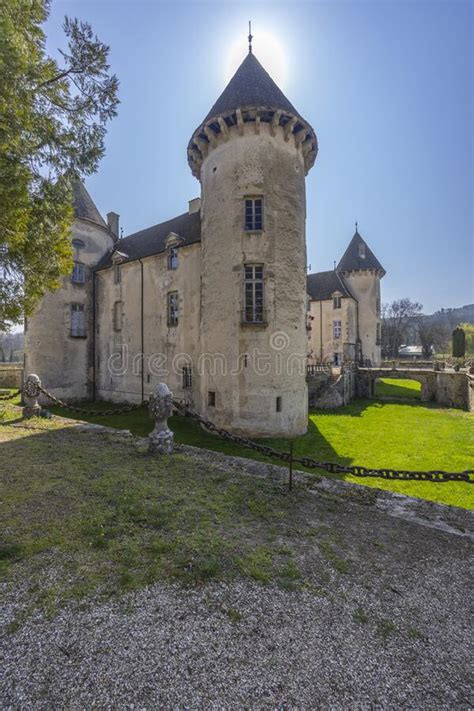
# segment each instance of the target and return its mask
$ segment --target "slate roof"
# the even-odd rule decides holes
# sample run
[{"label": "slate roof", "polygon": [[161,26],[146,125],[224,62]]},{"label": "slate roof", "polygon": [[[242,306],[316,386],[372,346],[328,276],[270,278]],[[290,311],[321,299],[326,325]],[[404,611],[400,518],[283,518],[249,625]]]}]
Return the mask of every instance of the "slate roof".
[{"label": "slate roof", "polygon": [[333,292],[339,291],[345,297],[354,298],[344,283],[343,280],[336,270],[331,270],[307,275],[307,292],[312,300],[331,300]]},{"label": "slate roof", "polygon": [[249,53],[241,64],[225,89],[207,115],[203,122],[220,115],[234,111],[238,107],[243,109],[253,107],[267,107],[273,109],[280,109],[298,116],[296,110],[260,63],[253,53]]},{"label": "slate roof", "polygon": [[75,181],[73,187],[73,206],[75,218],[84,219],[107,228],[107,224],[103,219],[83,183],[79,181]]},{"label": "slate roof", "polygon": [[[200,242],[201,238],[201,227],[200,212],[191,213],[187,212],[174,218],[132,234],[115,242],[114,250],[126,255],[125,262],[153,255],[165,251],[166,247],[166,239],[171,231],[182,237],[183,241],[180,246]],[[111,266],[113,251],[103,256],[96,269],[101,269]]]},{"label": "slate roof", "polygon": [[[356,231],[353,237],[339,263],[337,268],[339,272],[361,270],[376,270],[385,273],[384,269],[360,234]],[[365,245],[365,258],[360,256],[359,249],[360,244]]]}]

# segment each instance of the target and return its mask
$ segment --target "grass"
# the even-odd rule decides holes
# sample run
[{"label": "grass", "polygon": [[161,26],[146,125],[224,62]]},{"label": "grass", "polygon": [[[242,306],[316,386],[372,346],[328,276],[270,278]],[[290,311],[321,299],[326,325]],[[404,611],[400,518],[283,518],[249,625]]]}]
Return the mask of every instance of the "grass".
[{"label": "grass", "polygon": [[[34,418],[15,427],[0,426],[0,476],[2,483],[2,535],[0,539],[0,575],[16,586],[15,571],[22,571],[20,578],[30,580],[29,590],[37,606],[52,611],[69,600],[82,598],[93,591],[105,596],[142,587],[160,580],[171,580],[187,586],[201,585],[213,580],[230,580],[237,577],[249,578],[263,585],[273,583],[284,589],[295,589],[303,584],[305,577],[296,561],[298,547],[312,526],[301,512],[308,500],[305,487],[295,487],[292,493],[270,480],[224,473],[218,468],[200,463],[183,454],[162,457],[150,456],[144,447],[118,434],[81,432],[57,419]],[[4,410],[4,423],[13,422],[18,412],[9,405]],[[56,572],[50,577],[46,572],[53,563]],[[238,613],[231,610],[228,616],[237,622]]]},{"label": "grass", "polygon": [[[426,471],[430,470],[461,471],[474,468],[473,414],[454,409],[440,408],[431,403],[424,403],[414,400],[404,402],[380,400],[357,400],[345,407],[331,411],[323,410],[310,413],[307,434],[294,440],[294,456],[310,456],[319,460],[336,462],[345,465],[363,465],[369,467]],[[394,481],[379,479],[362,479],[348,475],[344,479],[366,486],[378,488],[468,509],[474,509],[474,487],[461,482],[435,484],[415,481]],[[270,461],[262,455],[204,431],[189,417],[173,417],[168,420],[177,442],[263,461]],[[153,427],[145,407],[130,413],[106,417],[88,416],[83,419],[121,429],[128,429],[135,435],[146,436]],[[280,450],[288,450],[289,441],[282,439],[261,440]],[[68,417],[73,413],[54,407],[53,412]],[[88,407],[99,409],[104,408],[104,403],[95,403]],[[323,470],[312,470],[323,475]]]},{"label": "grass", "polygon": [[385,398],[416,399],[420,400],[421,396],[421,383],[411,379],[381,378],[376,383],[375,394],[377,398]]}]

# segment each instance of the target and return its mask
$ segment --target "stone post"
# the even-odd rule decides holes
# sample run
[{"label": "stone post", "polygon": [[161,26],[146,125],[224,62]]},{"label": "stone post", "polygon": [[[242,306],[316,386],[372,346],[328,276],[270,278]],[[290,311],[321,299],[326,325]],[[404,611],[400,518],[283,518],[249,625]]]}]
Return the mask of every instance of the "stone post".
[{"label": "stone post", "polygon": [[38,398],[40,394],[39,386],[41,386],[41,382],[39,378],[36,374],[29,374],[26,379],[23,389],[23,399],[24,403],[23,412],[23,417],[28,418],[39,415],[41,411],[41,407],[38,402]]},{"label": "stone post", "polygon": [[172,412],[172,393],[165,383],[159,383],[154,389],[149,399],[149,413],[151,418],[155,420],[155,426],[153,430],[149,435],[149,453],[169,454],[173,452],[174,444],[174,437],[173,433],[168,427],[167,420]]}]

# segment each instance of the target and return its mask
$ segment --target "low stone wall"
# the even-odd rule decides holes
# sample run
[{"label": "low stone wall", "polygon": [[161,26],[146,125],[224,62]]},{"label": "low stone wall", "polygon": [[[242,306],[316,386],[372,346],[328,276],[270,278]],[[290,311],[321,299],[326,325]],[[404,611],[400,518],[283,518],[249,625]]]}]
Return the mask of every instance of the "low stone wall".
[{"label": "low stone wall", "polygon": [[0,363],[0,388],[20,388],[23,381],[23,366],[18,363]]},{"label": "low stone wall", "polygon": [[325,409],[334,409],[348,404],[356,395],[356,371],[351,370],[344,371],[334,380],[329,376],[318,378],[318,383],[312,383],[313,378],[308,382],[309,402],[310,408]]}]

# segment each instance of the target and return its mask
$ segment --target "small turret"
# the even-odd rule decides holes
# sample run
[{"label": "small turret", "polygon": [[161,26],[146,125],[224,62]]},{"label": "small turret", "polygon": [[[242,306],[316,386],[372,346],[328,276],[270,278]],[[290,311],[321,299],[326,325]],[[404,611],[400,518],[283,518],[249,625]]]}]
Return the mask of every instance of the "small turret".
[{"label": "small turret", "polygon": [[381,359],[381,334],[380,313],[381,309],[380,294],[380,281],[386,273],[383,267],[358,231],[358,227],[356,222],[356,230],[346,250],[337,267],[337,271],[343,278],[346,285],[357,301],[357,321],[358,359],[373,364],[379,364]]}]

